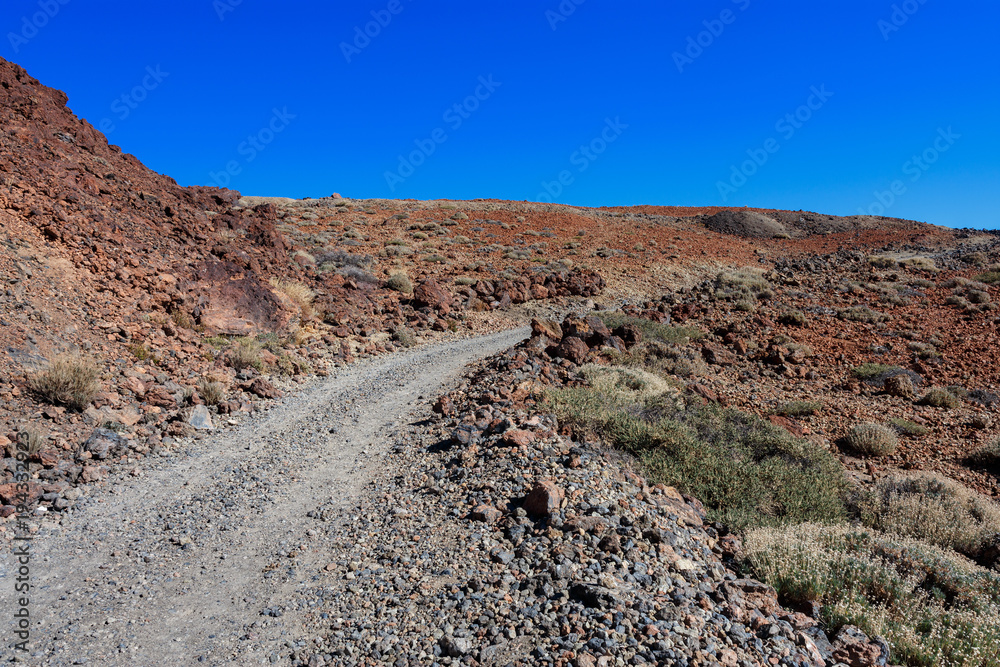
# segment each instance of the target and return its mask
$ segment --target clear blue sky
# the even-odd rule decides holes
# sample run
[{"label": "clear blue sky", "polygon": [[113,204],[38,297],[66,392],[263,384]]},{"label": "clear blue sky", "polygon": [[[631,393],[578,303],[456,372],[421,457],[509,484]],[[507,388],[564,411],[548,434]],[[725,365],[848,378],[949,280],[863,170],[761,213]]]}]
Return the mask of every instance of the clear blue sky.
[{"label": "clear blue sky", "polygon": [[184,185],[226,183],[247,194],[321,197],[336,192],[352,197],[548,200],[589,206],[641,204],[744,205],[850,214],[863,210],[958,227],[1000,227],[1000,3],[990,0],[837,1],[715,0],[695,3],[570,0],[487,2],[415,0],[275,3],[258,0],[150,1],[4,0],[0,55],[22,65],[45,84],[67,91],[73,111],[100,127],[103,120],[112,142]]}]

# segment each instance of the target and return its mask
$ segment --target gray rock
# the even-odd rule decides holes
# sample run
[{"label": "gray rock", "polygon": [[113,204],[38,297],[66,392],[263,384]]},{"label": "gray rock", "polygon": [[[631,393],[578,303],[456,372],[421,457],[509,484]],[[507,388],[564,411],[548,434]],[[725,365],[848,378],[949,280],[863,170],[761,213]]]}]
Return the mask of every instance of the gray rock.
[{"label": "gray rock", "polygon": [[195,405],[188,419],[188,424],[197,430],[213,430],[214,426],[209,409],[204,405]]}]

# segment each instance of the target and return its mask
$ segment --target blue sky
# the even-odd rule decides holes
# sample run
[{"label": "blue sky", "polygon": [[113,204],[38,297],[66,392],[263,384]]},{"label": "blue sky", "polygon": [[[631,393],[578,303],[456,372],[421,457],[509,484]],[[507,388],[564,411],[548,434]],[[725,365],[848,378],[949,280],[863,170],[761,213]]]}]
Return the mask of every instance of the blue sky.
[{"label": "blue sky", "polygon": [[5,0],[0,55],[21,65],[45,84],[67,91],[73,111],[106,130],[111,141],[182,184],[226,184],[247,194],[322,197],[337,192],[349,197],[526,199],[593,206],[643,204],[760,206],[849,215],[864,211],[958,227],[1000,228],[1000,47],[996,35],[1000,6],[996,1],[778,2],[735,0],[683,3],[570,0],[490,2],[407,0],[345,3],[243,0],[153,1]]}]

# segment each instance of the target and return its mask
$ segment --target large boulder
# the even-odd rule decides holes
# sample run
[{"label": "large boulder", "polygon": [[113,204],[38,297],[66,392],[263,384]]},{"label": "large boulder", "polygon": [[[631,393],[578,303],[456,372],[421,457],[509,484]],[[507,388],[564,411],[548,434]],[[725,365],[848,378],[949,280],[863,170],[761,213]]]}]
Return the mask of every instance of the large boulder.
[{"label": "large boulder", "polygon": [[414,288],[413,299],[415,304],[418,308],[423,307],[427,307],[447,313],[452,303],[452,296],[445,290],[433,279],[427,279]]}]

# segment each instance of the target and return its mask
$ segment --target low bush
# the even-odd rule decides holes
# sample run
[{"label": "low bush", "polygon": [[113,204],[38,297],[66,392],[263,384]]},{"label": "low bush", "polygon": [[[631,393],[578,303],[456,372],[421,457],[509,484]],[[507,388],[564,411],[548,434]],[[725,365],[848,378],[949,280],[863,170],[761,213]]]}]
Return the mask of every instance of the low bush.
[{"label": "low bush", "polygon": [[858,502],[860,517],[864,524],[881,531],[915,538],[940,547],[952,549],[971,558],[978,558],[991,536],[1000,533],[1000,507],[987,498],[945,477],[932,473],[917,473],[891,476],[880,479],[873,488],[863,493]]},{"label": "low bush", "polygon": [[658,323],[648,319],[628,316],[619,311],[602,311],[596,315],[611,329],[626,325],[635,326],[641,333],[644,341],[657,341],[676,344],[686,344],[687,342],[699,340],[706,335],[699,328],[690,326],[677,326]]},{"label": "low bush", "polygon": [[842,497],[846,488],[841,464],[828,452],[752,415],[711,405],[685,405],[679,393],[651,374],[633,374],[632,369],[615,369],[604,372],[589,370],[592,386],[555,389],[548,391],[547,402],[561,420],[599,433],[611,444],[634,455],[652,481],[672,485],[702,500],[711,518],[739,531],[751,526],[776,525],[806,521],[836,521],[846,516]]},{"label": "low bush", "polygon": [[297,281],[288,281],[275,277],[269,279],[270,286],[288,298],[294,304],[299,308],[302,319],[308,319],[314,316],[315,312],[312,304],[317,294],[306,285]]},{"label": "low bush", "polygon": [[878,323],[888,321],[891,317],[887,315],[873,310],[867,306],[855,306],[837,312],[837,317],[842,320],[869,323]]},{"label": "low bush", "polygon": [[890,423],[901,433],[908,436],[915,437],[925,435],[929,432],[929,429],[911,421],[901,418],[891,418]]},{"label": "low bush", "polygon": [[865,381],[871,380],[878,376],[888,373],[902,371],[901,367],[876,363],[866,363],[852,369],[851,374],[858,379]]},{"label": "low bush", "polygon": [[395,291],[406,294],[411,294],[413,291],[413,284],[409,277],[405,273],[399,272],[391,275],[387,281],[386,287]]},{"label": "low bush", "polygon": [[843,525],[833,526],[808,523],[781,528],[766,528],[750,531],[743,540],[744,565],[758,578],[774,587],[783,601],[791,605],[809,602],[821,603],[821,620],[832,629],[851,623],[871,636],[882,635],[890,644],[892,662],[929,667],[939,665],[979,667],[1000,665],[1000,576],[952,552],[919,541]]},{"label": "low bush", "polygon": [[885,456],[894,453],[898,446],[898,438],[893,430],[883,425],[871,423],[862,423],[854,426],[846,437],[846,442],[851,449],[860,454],[868,456]]},{"label": "low bush", "polygon": [[789,311],[779,316],[779,322],[786,325],[800,327],[805,325],[807,320],[805,314],[800,311]]},{"label": "low bush", "polygon": [[934,407],[952,409],[959,407],[962,403],[961,399],[952,392],[947,389],[939,387],[934,387],[927,391],[919,400],[919,404]]},{"label": "low bush", "polygon": [[225,400],[225,385],[214,378],[210,377],[204,377],[199,381],[198,388],[198,394],[206,405],[213,406],[220,404]]},{"label": "low bush", "polygon": [[968,460],[973,464],[988,468],[995,469],[1000,468],[1000,437],[993,440],[977,448],[969,455]]},{"label": "low bush", "polygon": [[776,414],[788,417],[797,417],[815,415],[822,411],[822,403],[811,401],[792,401],[778,407],[775,411]]},{"label": "low bush", "polygon": [[418,342],[414,332],[408,328],[404,327],[398,327],[393,331],[392,340],[407,348],[414,346]]},{"label": "low bush", "polygon": [[259,371],[263,368],[263,363],[260,356],[260,345],[248,338],[235,339],[233,346],[229,348],[226,354],[226,360],[229,365],[236,370],[239,371],[249,368],[253,368]]},{"label": "low bush", "polygon": [[100,370],[94,361],[77,354],[59,354],[51,360],[47,368],[30,376],[28,380],[28,388],[39,398],[55,405],[64,405],[72,410],[83,411],[93,400],[101,388],[98,381]]}]

